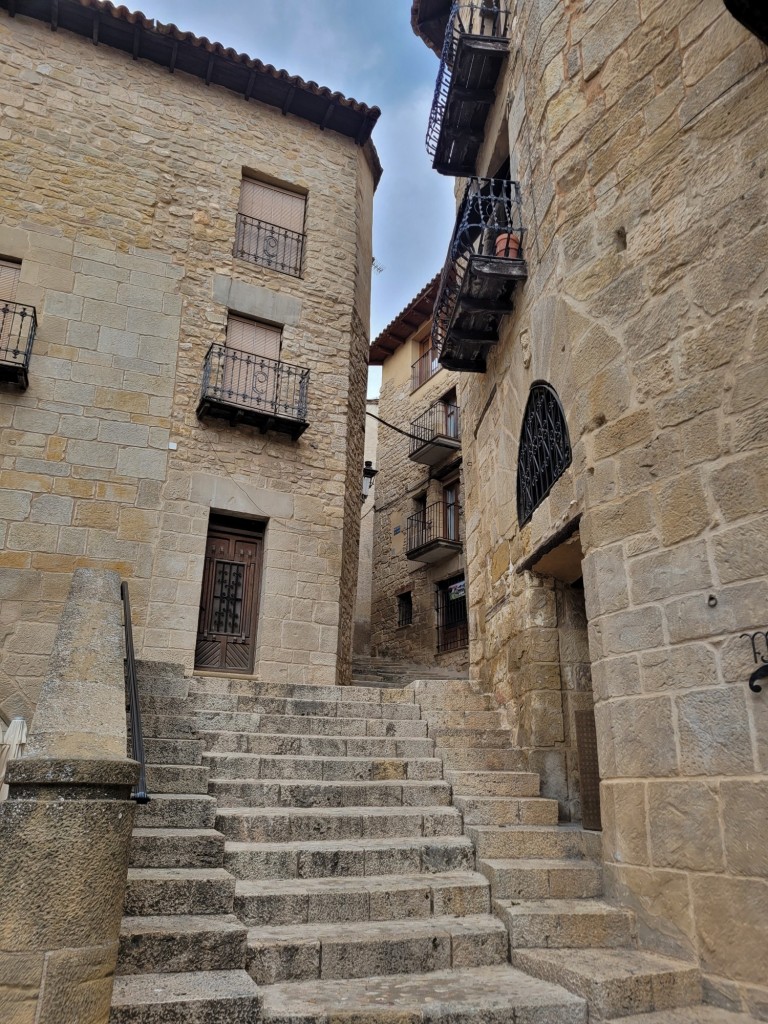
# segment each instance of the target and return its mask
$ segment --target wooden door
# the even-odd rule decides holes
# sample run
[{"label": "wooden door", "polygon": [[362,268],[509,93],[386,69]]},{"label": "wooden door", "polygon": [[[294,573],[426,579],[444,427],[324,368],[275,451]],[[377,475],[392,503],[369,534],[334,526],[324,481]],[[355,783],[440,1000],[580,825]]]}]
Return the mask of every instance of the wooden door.
[{"label": "wooden door", "polygon": [[258,600],[261,572],[263,538],[257,534],[214,524],[209,529],[204,570],[195,661],[196,670],[228,671],[249,674],[253,669],[258,613]]}]

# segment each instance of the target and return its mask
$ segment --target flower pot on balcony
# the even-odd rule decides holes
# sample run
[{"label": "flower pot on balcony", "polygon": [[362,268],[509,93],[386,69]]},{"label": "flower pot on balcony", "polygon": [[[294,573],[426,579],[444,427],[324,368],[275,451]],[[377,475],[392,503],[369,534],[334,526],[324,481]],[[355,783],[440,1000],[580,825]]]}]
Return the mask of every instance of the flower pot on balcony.
[{"label": "flower pot on balcony", "polygon": [[497,236],[495,242],[495,256],[510,259],[519,259],[520,245],[520,239],[518,235],[505,232]]}]

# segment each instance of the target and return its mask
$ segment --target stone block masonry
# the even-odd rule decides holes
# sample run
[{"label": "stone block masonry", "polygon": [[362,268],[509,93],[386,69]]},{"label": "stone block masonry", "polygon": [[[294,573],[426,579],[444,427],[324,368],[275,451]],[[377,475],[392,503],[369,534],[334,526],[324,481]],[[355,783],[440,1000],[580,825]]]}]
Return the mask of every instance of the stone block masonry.
[{"label": "stone block masonry", "polygon": [[[345,490],[359,472],[368,306],[373,175],[365,154],[352,140],[229,93],[62,31],[52,33],[38,21],[0,14],[2,134],[0,138],[0,257],[21,262],[16,301],[36,306],[39,322],[26,393],[4,387],[0,396],[0,592],[3,643],[0,658],[0,712],[31,715],[72,571],[79,567],[111,568],[130,580],[138,654],[192,667],[210,510],[267,523],[255,671],[281,681],[331,683],[347,678],[355,578],[341,566],[356,546],[359,508],[345,501]],[[223,343],[229,311],[282,326],[281,360],[309,369],[308,430],[296,443],[279,433],[195,418],[205,355],[211,343]],[[306,258],[301,279],[232,258],[240,185],[244,171],[306,193]]]}]

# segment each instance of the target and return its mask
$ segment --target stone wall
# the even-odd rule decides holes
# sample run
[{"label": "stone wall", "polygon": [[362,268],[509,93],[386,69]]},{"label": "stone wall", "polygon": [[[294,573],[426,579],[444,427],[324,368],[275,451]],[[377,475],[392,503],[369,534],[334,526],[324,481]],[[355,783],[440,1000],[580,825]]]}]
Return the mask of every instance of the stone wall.
[{"label": "stone wall", "polygon": [[[626,0],[565,4],[550,0],[514,3],[510,59],[499,85],[478,170],[485,173],[507,132],[514,174],[522,183],[529,276],[484,374],[461,378],[472,675],[505,704],[520,739],[545,751],[557,748],[563,718],[556,590],[544,579],[515,568],[581,512],[580,530],[602,782],[605,857],[609,890],[637,911],[642,942],[700,961],[712,1000],[766,1017],[768,997],[762,960],[768,917],[768,701],[746,689],[753,653],[741,633],[765,628],[768,609],[766,442],[763,383],[768,365],[768,175],[768,51],[714,0]],[[564,403],[574,461],[522,532],[516,523],[515,490],[519,430],[530,385],[539,379],[552,383]]]},{"label": "stone wall", "polygon": [[[0,255],[22,260],[18,301],[36,305],[39,321],[27,392],[3,388],[1,395],[0,598],[3,602],[0,701],[5,716],[32,711],[71,573],[77,566],[111,567],[130,580],[138,655],[192,665],[208,518],[211,509],[267,521],[256,673],[272,680],[329,683],[347,674],[349,634],[355,579],[342,574],[342,558],[355,548],[359,505],[345,500],[349,482],[359,476],[369,293],[372,172],[354,141],[192,79],[31,21],[0,15],[2,129]],[[195,414],[205,353],[212,342],[223,342],[228,309],[283,326],[283,360],[310,369],[308,429],[299,441],[218,420],[200,423]],[[305,265],[301,280],[232,257],[240,182],[244,169],[307,193]]]},{"label": "stone wall", "polygon": [[[374,524],[374,512],[376,497],[376,478],[372,480],[367,499],[361,508],[360,537],[358,575],[353,636],[353,652],[357,654],[370,655]],[[365,417],[364,444],[364,461],[370,461],[375,469],[378,461],[378,421],[372,417],[378,415],[378,399],[374,398],[366,401],[366,413],[373,413]]]},{"label": "stone wall", "polygon": [[[426,665],[437,664],[458,669],[468,664],[468,652],[464,650],[436,654],[436,635],[435,588],[439,581],[464,572],[464,553],[453,555],[445,561],[430,565],[408,560],[405,555],[407,518],[414,513],[414,497],[426,492],[428,505],[440,499],[443,488],[430,471],[430,467],[409,460],[410,439],[382,425],[379,430],[377,489],[374,538],[371,654]],[[415,419],[456,386],[458,375],[442,369],[415,391],[411,390],[411,367],[418,357],[418,343],[431,326],[427,324],[384,362],[379,407],[380,418],[408,432]],[[397,594],[412,591],[413,625],[398,627]],[[436,470],[456,460],[460,453],[449,453]],[[464,540],[463,513],[460,517],[460,539]]]}]

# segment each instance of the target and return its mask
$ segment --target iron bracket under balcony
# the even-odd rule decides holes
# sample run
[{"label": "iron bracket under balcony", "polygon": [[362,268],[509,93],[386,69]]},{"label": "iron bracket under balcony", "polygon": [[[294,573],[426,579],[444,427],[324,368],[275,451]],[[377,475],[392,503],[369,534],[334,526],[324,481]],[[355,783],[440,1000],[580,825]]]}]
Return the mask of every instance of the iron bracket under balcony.
[{"label": "iron bracket under balcony", "polygon": [[433,405],[423,414],[411,423],[411,435],[409,457],[412,461],[433,467],[461,448],[459,410],[457,406],[443,402],[438,402]]},{"label": "iron bracket under balcony", "polygon": [[440,351],[440,364],[447,369],[485,373],[488,350],[499,341],[501,319],[513,309],[516,287],[528,277],[523,245],[525,233],[521,218],[521,194],[517,183],[500,179],[471,178],[459,209],[456,227],[442,275],[435,310],[432,338],[433,345]]},{"label": "iron bracket under balcony", "polygon": [[21,390],[26,390],[30,384],[28,374],[32,348],[37,328],[36,307],[0,299],[0,382],[14,384]]},{"label": "iron bracket under balcony", "polygon": [[509,49],[508,28],[508,14],[499,4],[458,2],[453,5],[448,23],[427,135],[427,149],[433,160],[433,168],[441,174],[466,177],[474,173],[489,111],[495,100],[495,89],[503,62]]},{"label": "iron bracket under balcony", "polygon": [[439,501],[407,519],[406,556],[408,560],[431,564],[443,561],[462,550],[462,544],[459,533],[459,505]]},{"label": "iron bracket under balcony", "polygon": [[197,419],[208,417],[224,419],[234,425],[240,423],[256,427],[264,433],[270,430],[289,434],[294,441],[308,428],[307,411],[308,370],[218,344],[212,344],[206,355],[201,392],[197,408]]}]

